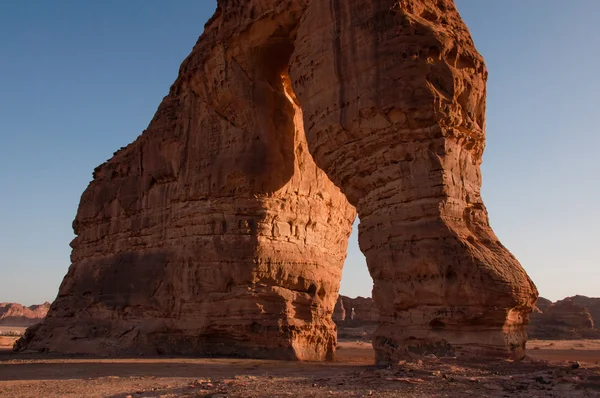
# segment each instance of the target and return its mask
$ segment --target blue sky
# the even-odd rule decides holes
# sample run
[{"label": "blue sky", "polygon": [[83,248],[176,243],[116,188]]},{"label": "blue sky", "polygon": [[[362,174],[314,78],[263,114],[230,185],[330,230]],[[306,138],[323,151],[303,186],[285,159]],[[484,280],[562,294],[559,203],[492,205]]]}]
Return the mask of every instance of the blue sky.
[{"label": "blue sky", "polygon": [[[192,48],[214,8],[214,1],[105,0],[96,2],[73,0],[0,1],[0,226],[0,301],[14,301],[28,304],[53,300],[69,264],[70,242],[73,237],[71,225],[81,194],[91,179],[93,169],[111,156],[114,151],[135,139],[147,125],[177,74],[179,65]],[[457,0],[457,4],[489,69],[487,128],[488,138],[483,167],[483,194],[494,230],[506,246],[518,257],[544,296],[554,300],[577,293],[600,297],[600,256],[598,248],[600,217],[600,185],[598,155],[600,140],[597,121],[600,87],[600,26],[596,20],[600,12],[600,2],[593,0],[494,1]],[[342,294],[370,296],[371,283],[355,234],[351,239],[341,290]]]}]

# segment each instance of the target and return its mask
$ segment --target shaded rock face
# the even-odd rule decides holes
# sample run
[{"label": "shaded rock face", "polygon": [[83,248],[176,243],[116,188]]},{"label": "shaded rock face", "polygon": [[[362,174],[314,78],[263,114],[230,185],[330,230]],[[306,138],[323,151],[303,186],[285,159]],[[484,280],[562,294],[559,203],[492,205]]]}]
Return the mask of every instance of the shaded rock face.
[{"label": "shaded rock face", "polygon": [[332,316],[332,320],[337,324],[346,320],[347,314],[341,294],[338,298],[334,307],[334,310]]},{"label": "shaded rock face", "polygon": [[537,296],[537,290],[517,261],[492,233],[480,194],[480,164],[485,142],[485,65],[451,0],[283,0],[219,0],[217,9],[146,131],[136,140],[94,171],[94,178],[82,196],[74,227],[72,264],[44,323],[18,346],[26,349],[87,353],[164,353],[310,359],[330,359],[336,344],[332,318],[351,226],[357,210],[360,216],[359,242],[374,281],[373,296],[380,315],[374,340],[377,362],[386,364],[403,356],[413,345],[426,354],[448,344],[465,353],[522,357],[526,338],[525,327]]},{"label": "shaded rock face", "polygon": [[[346,296],[340,295],[338,299],[338,304],[336,304],[336,309],[338,305],[345,310],[345,315],[344,319],[334,317],[334,322],[343,321],[353,321],[356,323],[374,323],[378,322],[379,316],[379,311],[372,298],[367,298],[361,297],[351,298]],[[352,315],[352,311],[354,311],[354,315]]]},{"label": "shaded rock face", "polygon": [[346,296],[340,295],[336,304],[333,316],[332,318],[336,324],[338,341],[343,340],[356,340],[368,342],[372,341],[373,335],[378,323],[379,315],[379,311],[373,300],[369,298],[360,297],[352,298]]},{"label": "shaded rock face", "polygon": [[552,301],[547,299],[543,297],[538,297],[538,299],[536,303],[536,306],[532,314],[534,313],[545,312],[549,307],[553,305]]},{"label": "shaded rock face", "polygon": [[588,309],[576,304],[570,297],[553,303],[546,299],[538,300],[538,305],[531,315],[531,322],[528,329],[531,337],[543,339],[562,339],[595,338],[600,337],[600,330],[594,329],[594,322]]},{"label": "shaded rock face", "polygon": [[596,327],[600,326],[600,298],[594,297],[590,297],[579,295],[577,295],[572,297],[568,297],[564,300],[571,300],[575,304],[585,308],[588,310],[591,316]]},{"label": "shaded rock face", "polygon": [[24,327],[33,325],[40,322],[46,315],[51,304],[47,302],[39,305],[33,305],[28,307],[17,303],[0,303],[0,325],[7,326],[15,326]]},{"label": "shaded rock face", "polygon": [[374,302],[371,298],[358,297],[352,298],[346,296],[340,295],[335,305],[332,317],[333,321],[338,325],[342,322],[367,323],[377,323],[379,316],[379,312]]}]

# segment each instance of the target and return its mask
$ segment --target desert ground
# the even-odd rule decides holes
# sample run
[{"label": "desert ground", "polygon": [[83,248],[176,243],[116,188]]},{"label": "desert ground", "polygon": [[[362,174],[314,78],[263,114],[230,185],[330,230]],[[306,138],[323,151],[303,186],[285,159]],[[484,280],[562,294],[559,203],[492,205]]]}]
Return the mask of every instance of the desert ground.
[{"label": "desert ground", "polygon": [[349,340],[340,341],[336,359],[326,363],[233,359],[167,358],[81,358],[34,354],[14,354],[10,350],[15,337],[0,337],[0,397],[136,397],[210,397],[214,398],[235,397],[399,397],[600,397],[600,340],[548,341],[531,341],[528,346],[529,358],[521,362],[426,358],[399,364],[393,368],[378,368],[373,366],[373,353],[369,342]]},{"label": "desert ground", "polygon": [[5,334],[3,333],[11,332],[15,331],[21,333],[25,333],[23,332],[27,329],[26,327],[18,326],[0,326],[0,335]]}]

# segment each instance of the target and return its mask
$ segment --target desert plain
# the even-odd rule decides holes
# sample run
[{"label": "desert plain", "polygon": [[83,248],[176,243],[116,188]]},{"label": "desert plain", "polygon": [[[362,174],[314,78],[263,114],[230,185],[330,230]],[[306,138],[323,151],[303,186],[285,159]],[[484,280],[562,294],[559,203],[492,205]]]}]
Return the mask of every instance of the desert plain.
[{"label": "desert plain", "polygon": [[79,357],[34,353],[13,353],[11,349],[16,337],[0,337],[0,397],[112,397],[116,398],[137,397],[210,397],[214,398],[239,397],[448,397],[600,397],[600,340],[533,340],[528,342],[527,357],[522,362],[429,357],[413,361],[401,362],[395,367],[375,367],[373,350],[370,343],[359,338],[340,338],[335,360],[326,362],[171,357],[135,358]]}]

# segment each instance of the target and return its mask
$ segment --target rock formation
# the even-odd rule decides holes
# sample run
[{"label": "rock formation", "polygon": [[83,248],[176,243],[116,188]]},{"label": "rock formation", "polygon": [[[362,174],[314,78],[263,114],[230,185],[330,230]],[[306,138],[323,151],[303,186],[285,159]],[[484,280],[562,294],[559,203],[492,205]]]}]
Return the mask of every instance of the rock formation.
[{"label": "rock formation", "polygon": [[371,342],[375,330],[379,319],[379,312],[374,302],[371,298],[358,297],[352,298],[346,296],[340,295],[336,304],[332,318],[336,324],[338,341],[343,340],[355,340]]},{"label": "rock formation", "polygon": [[[346,296],[340,295],[335,305],[332,317],[333,321],[337,323],[341,322],[354,320],[360,322],[377,322],[379,317],[379,312],[374,302],[371,298],[358,297],[352,298]],[[355,313],[355,318],[351,320],[351,315],[353,308]]]},{"label": "rock formation", "polygon": [[596,327],[600,326],[600,298],[594,297],[589,297],[581,295],[577,295],[565,298],[565,300],[571,300],[575,304],[585,308],[588,310],[591,316]]},{"label": "rock formation", "polygon": [[[340,295],[338,301],[342,301],[342,305],[345,310],[345,321],[353,320],[357,322],[366,323],[373,323],[378,321],[379,317],[379,312],[372,298],[367,298],[361,297],[351,298],[346,296]],[[352,320],[350,315],[353,308],[356,316]],[[333,321],[336,321],[335,317]]]},{"label": "rock formation", "polygon": [[373,339],[377,363],[388,363],[408,354],[454,350],[466,353],[522,357],[526,338],[525,328],[538,291],[517,261],[492,233],[480,194],[480,165],[485,142],[485,96],[486,68],[452,0],[247,0],[219,0],[217,9],[144,134],[94,171],[94,178],[82,196],[74,227],[72,263],[45,322],[18,345],[23,349],[112,354],[157,353],[311,359],[330,359],[336,345],[332,317],[355,209],[360,216],[359,242],[374,281],[373,296],[379,311],[379,326]]},{"label": "rock formation", "polygon": [[547,299],[543,297],[538,297],[538,299],[536,303],[536,306],[532,314],[534,313],[545,312],[549,307],[553,305],[552,301]]},{"label": "rock formation", "polygon": [[341,294],[338,298],[334,307],[334,310],[332,314],[332,320],[337,324],[346,320],[347,313],[346,312],[342,298]]},{"label": "rock formation", "polygon": [[9,326],[24,327],[33,325],[40,322],[46,315],[51,304],[47,302],[39,305],[33,305],[28,307],[17,303],[0,303],[0,325],[5,326]]},{"label": "rock formation", "polygon": [[600,337],[600,330],[594,329],[594,322],[588,310],[581,306],[576,304],[573,300],[569,298],[553,303],[546,299],[540,298],[536,309],[531,315],[531,322],[528,329],[530,336],[541,339],[564,339],[595,338]]}]

